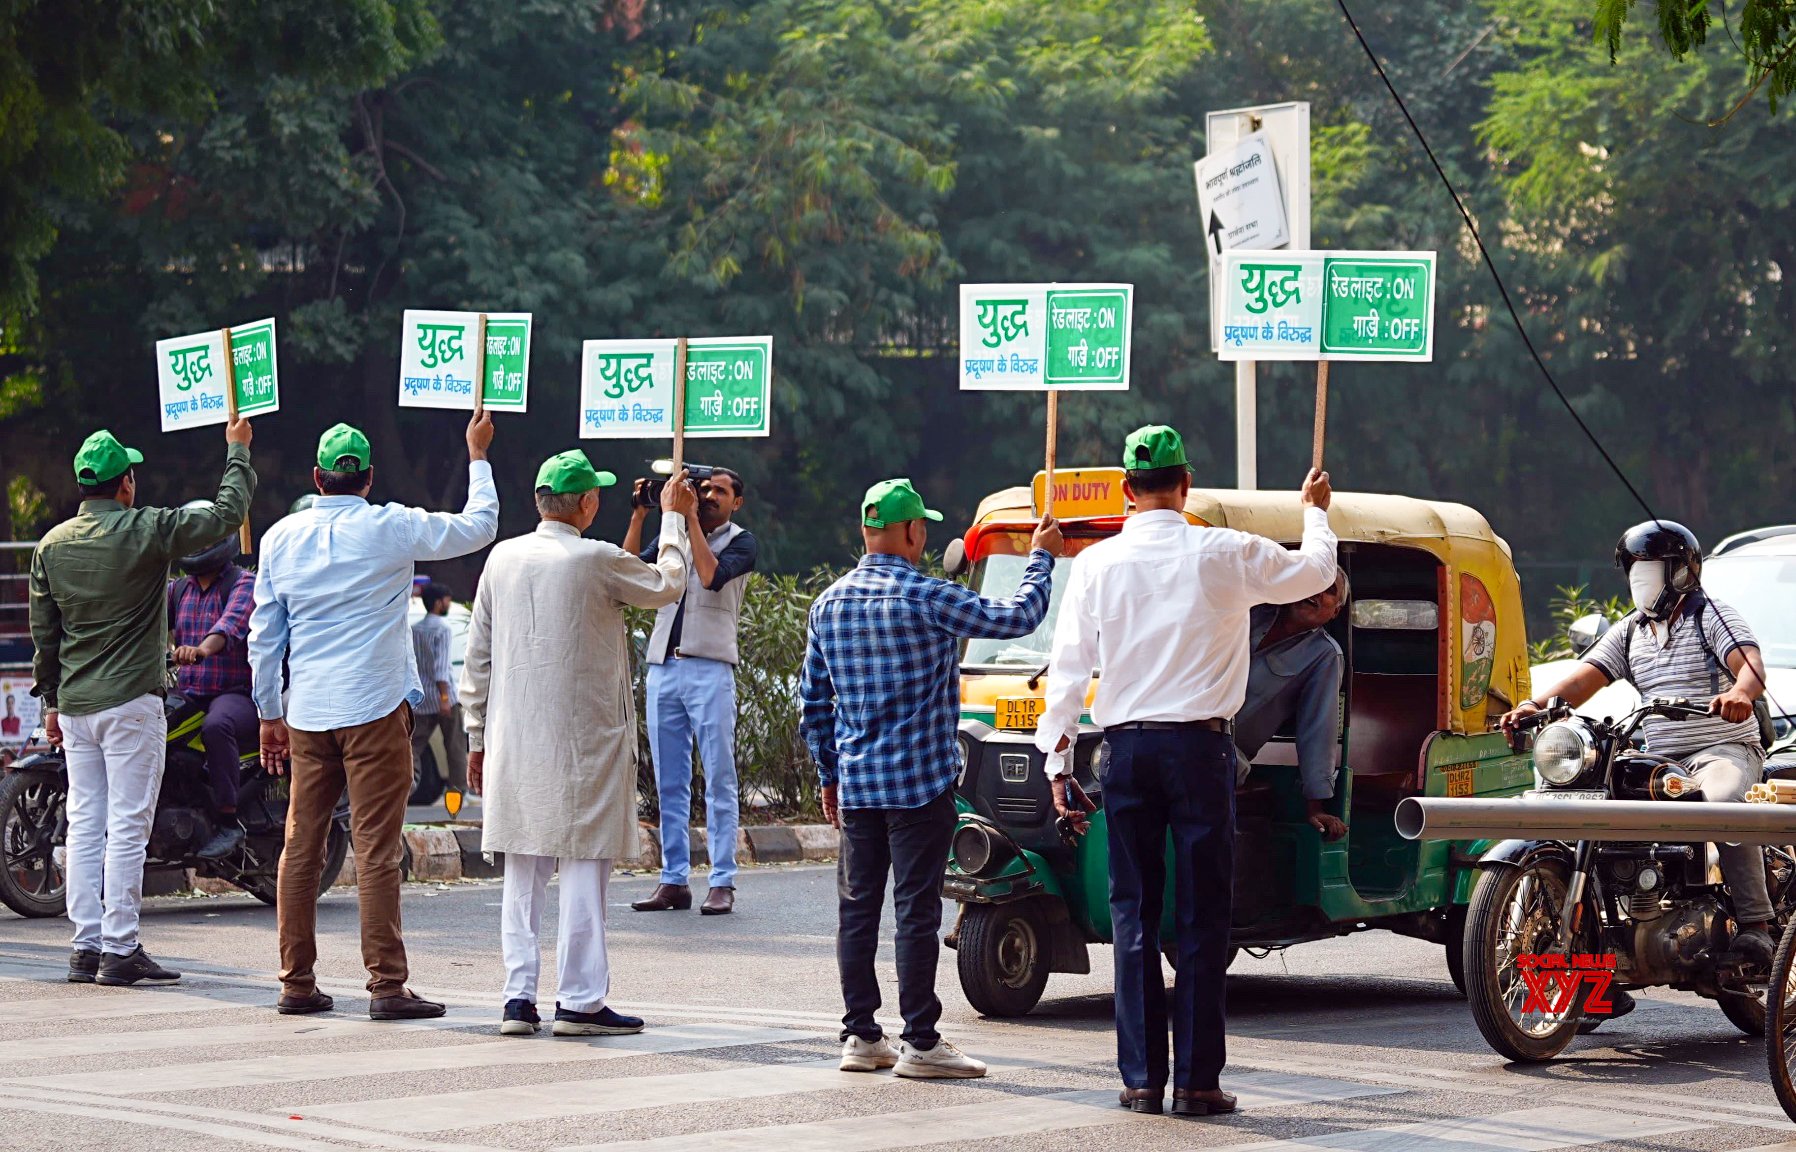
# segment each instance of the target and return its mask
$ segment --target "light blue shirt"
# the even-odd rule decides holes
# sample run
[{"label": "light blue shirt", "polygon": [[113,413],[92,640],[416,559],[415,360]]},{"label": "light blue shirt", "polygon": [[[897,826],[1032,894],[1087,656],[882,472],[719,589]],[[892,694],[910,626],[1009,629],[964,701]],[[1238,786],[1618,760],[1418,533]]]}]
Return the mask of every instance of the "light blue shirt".
[{"label": "light blue shirt", "polygon": [[[493,543],[498,529],[498,503],[489,463],[470,462],[468,499],[462,513],[429,512],[395,503],[375,507],[359,496],[319,496],[310,508],[282,519],[263,537],[248,641],[255,701],[262,720],[285,717],[290,727],[313,733],[366,724],[391,714],[403,700],[416,704],[423,698],[407,619],[415,561],[436,561],[468,554]],[[281,663],[287,657],[290,700],[283,710]]]}]

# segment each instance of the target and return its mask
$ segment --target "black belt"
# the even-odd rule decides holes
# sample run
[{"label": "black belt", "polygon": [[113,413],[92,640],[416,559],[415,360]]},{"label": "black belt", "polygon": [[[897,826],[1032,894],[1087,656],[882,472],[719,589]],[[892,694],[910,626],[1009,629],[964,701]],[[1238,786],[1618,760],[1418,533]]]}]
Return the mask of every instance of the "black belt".
[{"label": "black belt", "polygon": [[1185,722],[1131,722],[1111,726],[1105,731],[1171,731],[1206,730],[1227,735],[1232,734],[1233,725],[1231,720],[1217,719],[1205,719]]}]

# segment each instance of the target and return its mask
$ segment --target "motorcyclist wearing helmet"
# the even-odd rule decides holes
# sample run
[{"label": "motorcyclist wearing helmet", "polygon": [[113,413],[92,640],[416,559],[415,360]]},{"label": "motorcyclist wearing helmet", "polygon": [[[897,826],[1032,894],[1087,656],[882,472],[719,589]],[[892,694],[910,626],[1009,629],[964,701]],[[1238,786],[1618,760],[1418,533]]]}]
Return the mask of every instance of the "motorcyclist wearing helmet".
[{"label": "motorcyclist wearing helmet", "polygon": [[218,830],[197,853],[204,859],[225,859],[241,847],[245,832],[235,819],[242,753],[258,747],[259,718],[251,696],[251,677],[246,647],[254,581],[236,562],[239,554],[237,533],[233,534],[177,562],[184,575],[168,585],[168,614],[177,672],[177,692],[206,710],[201,731],[214,807],[221,819]]},{"label": "motorcyclist wearing helmet", "polygon": [[[1603,635],[1565,679],[1501,718],[1505,729],[1544,707],[1536,701],[1560,697],[1576,708],[1613,680],[1629,680],[1643,697],[1708,698],[1709,718],[1678,721],[1653,717],[1644,726],[1647,749],[1683,762],[1707,801],[1740,801],[1761,778],[1766,753],[1753,707],[1765,689],[1765,671],[1757,640],[1737,611],[1704,595],[1700,583],[1702,556],[1697,537],[1680,524],[1659,520],[1635,525],[1619,541],[1614,558],[1628,580],[1636,612]],[[1740,928],[1731,951],[1738,959],[1769,967],[1774,944],[1769,932],[1773,917],[1761,850],[1755,845],[1723,845],[1718,850]]]}]

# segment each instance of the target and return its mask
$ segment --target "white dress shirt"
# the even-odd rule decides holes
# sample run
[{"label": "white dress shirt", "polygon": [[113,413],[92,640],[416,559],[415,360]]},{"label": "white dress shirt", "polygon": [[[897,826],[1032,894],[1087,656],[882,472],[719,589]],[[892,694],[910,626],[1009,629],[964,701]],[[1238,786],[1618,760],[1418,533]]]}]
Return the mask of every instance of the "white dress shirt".
[{"label": "white dress shirt", "polygon": [[[1070,773],[1072,748],[1093,670],[1102,670],[1090,713],[1101,729],[1134,722],[1182,722],[1233,718],[1244,703],[1250,663],[1250,612],[1255,605],[1291,603],[1330,589],[1336,578],[1336,541],[1322,509],[1308,508],[1301,547],[1293,552],[1266,538],[1226,528],[1193,526],[1174,510],[1153,510],[1130,516],[1117,536],[1097,543],[1075,557],[1063,595],[1051,649],[1044,710],[1035,742],[1048,756],[1049,775]],[[1061,738],[1069,740],[1066,752],[1054,755]]]},{"label": "white dress shirt", "polygon": [[283,716],[281,662],[287,656],[289,671],[288,725],[301,731],[322,732],[368,723],[391,714],[401,701],[420,702],[422,693],[407,621],[414,561],[447,559],[471,553],[494,542],[498,525],[498,501],[489,463],[476,460],[469,465],[469,495],[462,513],[431,512],[394,503],[376,507],[360,496],[318,496],[310,508],[280,520],[263,536],[249,637],[254,696],[261,719],[272,720]]}]

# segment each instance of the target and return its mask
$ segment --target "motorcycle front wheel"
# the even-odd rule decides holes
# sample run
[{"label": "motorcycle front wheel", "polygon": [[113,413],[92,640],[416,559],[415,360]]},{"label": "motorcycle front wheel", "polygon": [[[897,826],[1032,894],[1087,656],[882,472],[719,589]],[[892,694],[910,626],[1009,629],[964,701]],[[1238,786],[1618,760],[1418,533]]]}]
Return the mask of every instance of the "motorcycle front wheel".
[{"label": "motorcycle front wheel", "polygon": [[38,771],[0,772],[0,902],[24,918],[60,917],[66,911],[66,874],[56,861],[53,842],[66,802],[66,787],[59,773]]},{"label": "motorcycle front wheel", "polygon": [[[1576,1035],[1581,1015],[1581,998],[1557,1012],[1558,987],[1549,982],[1545,1008],[1529,1002],[1529,990],[1519,958],[1566,952],[1557,943],[1559,922],[1569,882],[1568,870],[1560,860],[1538,860],[1515,867],[1488,868],[1480,875],[1467,911],[1464,945],[1466,992],[1478,1029],[1492,1049],[1512,1061],[1535,1062],[1549,1060],[1564,1050]],[[1571,951],[1593,951],[1575,942]]]},{"label": "motorcycle front wheel", "polygon": [[1778,1103],[1792,1120],[1796,1120],[1796,970],[1796,930],[1786,930],[1776,952],[1765,1003],[1766,1026],[1764,1030],[1769,1076]]}]

